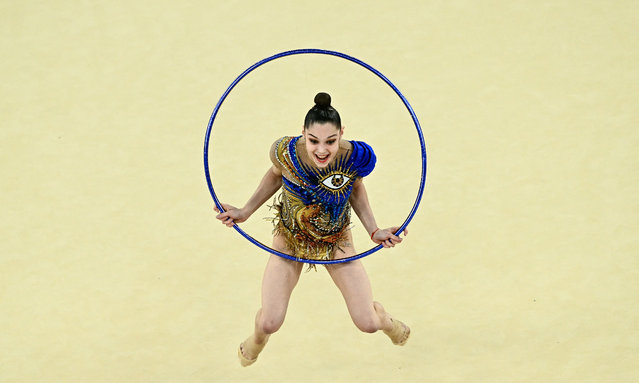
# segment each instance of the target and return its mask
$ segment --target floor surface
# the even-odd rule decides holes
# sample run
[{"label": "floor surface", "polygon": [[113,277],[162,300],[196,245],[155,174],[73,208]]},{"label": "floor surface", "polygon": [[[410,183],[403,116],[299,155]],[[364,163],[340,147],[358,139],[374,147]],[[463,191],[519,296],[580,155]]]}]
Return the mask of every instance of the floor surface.
[{"label": "floor surface", "polygon": [[[0,95],[0,205],[0,382],[616,382],[639,381],[639,70],[638,1],[407,1],[382,2],[196,1],[115,1],[107,2],[71,1],[4,2],[0,7]],[[403,245],[364,258],[378,300],[413,329],[406,347],[394,347],[383,334],[361,334],[351,322],[342,299],[324,269],[303,274],[292,299],[287,320],[252,367],[239,367],[236,346],[249,335],[259,302],[261,277],[268,254],[217,222],[204,176],[202,150],[206,127],[217,100],[236,77],[255,62],[279,52],[299,48],[330,49],[357,57],[384,73],[406,95],[423,128],[429,158],[426,192]],[[414,204],[420,173],[416,128],[401,100],[380,79],[354,63],[331,56],[305,55],[282,58],[257,69],[238,84],[221,107],[212,135],[210,167],[215,188],[222,200],[241,206],[251,194],[269,165],[268,148],[277,137],[298,134],[315,92],[330,92],[346,126],[346,138],[370,142],[378,156],[378,167],[365,181],[379,225],[401,224]],[[269,210],[265,205],[242,227],[261,242],[270,243]],[[354,225],[355,245],[361,252],[372,246],[358,221]]]}]

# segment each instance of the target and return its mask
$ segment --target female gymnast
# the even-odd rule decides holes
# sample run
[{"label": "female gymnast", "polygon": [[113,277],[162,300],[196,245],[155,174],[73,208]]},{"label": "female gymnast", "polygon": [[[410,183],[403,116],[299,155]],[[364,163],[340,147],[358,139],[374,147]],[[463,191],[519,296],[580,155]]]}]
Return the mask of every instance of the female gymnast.
[{"label": "female gymnast", "polygon": [[[215,217],[228,227],[245,221],[283,186],[278,202],[274,206],[277,212],[274,223],[273,249],[297,257],[317,260],[340,259],[356,255],[349,226],[351,206],[374,242],[388,248],[401,243],[403,239],[394,234],[399,227],[381,229],[377,226],[362,179],[373,170],[376,158],[371,147],[363,142],[342,139],[344,131],[339,114],[331,105],[330,94],[318,93],[315,98],[315,106],[307,112],[301,136],[280,138],[271,146],[270,155],[272,163],[255,192],[242,209],[223,203],[224,211]],[[291,294],[299,279],[303,267],[302,263],[271,255],[267,263],[262,282],[262,306],[256,314],[254,333],[239,346],[238,355],[242,367],[253,364],[269,339],[283,324]],[[329,274],[343,296],[354,324],[363,332],[372,333],[382,330],[395,345],[405,345],[410,334],[410,328],[388,314],[380,303],[373,301],[372,288],[361,260],[326,265]]]}]

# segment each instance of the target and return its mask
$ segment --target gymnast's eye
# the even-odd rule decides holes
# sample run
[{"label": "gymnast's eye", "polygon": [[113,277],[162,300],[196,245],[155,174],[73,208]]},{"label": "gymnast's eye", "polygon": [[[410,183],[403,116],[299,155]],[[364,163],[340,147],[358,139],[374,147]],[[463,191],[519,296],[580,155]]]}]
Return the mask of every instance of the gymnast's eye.
[{"label": "gymnast's eye", "polygon": [[341,174],[333,174],[322,181],[323,184],[327,187],[331,189],[336,190],[342,188],[350,179],[349,177]]}]

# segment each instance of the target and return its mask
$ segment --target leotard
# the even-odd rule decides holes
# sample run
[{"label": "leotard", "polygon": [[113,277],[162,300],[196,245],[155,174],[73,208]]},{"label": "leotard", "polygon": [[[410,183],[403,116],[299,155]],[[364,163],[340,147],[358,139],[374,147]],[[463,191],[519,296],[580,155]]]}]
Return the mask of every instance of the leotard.
[{"label": "leotard", "polygon": [[274,205],[277,214],[273,220],[275,233],[283,235],[289,248],[293,252],[295,257],[316,260],[324,260],[333,259],[335,251],[346,240],[346,233],[350,228],[350,207],[349,200],[354,182],[359,178],[364,177],[371,173],[376,163],[376,157],[372,148],[364,142],[342,140],[337,155],[325,169],[307,164],[311,161],[304,161],[304,146],[301,136],[277,139],[271,150],[271,160],[283,172],[283,188],[278,200]]}]

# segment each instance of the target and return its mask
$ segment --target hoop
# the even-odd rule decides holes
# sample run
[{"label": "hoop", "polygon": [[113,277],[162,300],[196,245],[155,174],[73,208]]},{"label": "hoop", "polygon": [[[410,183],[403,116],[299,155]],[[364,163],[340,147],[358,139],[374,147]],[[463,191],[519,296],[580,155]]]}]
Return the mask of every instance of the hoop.
[{"label": "hoop", "polygon": [[[264,59],[252,65],[237,77],[225,91],[215,106],[208,124],[204,144],[204,169],[209,190],[216,206],[222,213],[224,210],[214,191],[209,170],[208,155],[210,136],[215,118],[223,102],[234,87],[253,70],[273,60],[288,56],[302,54],[321,54],[339,57],[355,63],[371,71],[391,87],[402,101],[413,119],[420,142],[422,158],[422,168],[420,184],[415,202],[407,218],[395,234],[400,234],[409,224],[416,212],[422,197],[425,184],[427,165],[427,159],[423,134],[417,117],[408,101],[394,84],[381,73],[369,65],[358,59],[335,51],[315,49],[299,49],[279,53]],[[369,255],[381,249],[383,245],[378,245],[366,251],[347,258],[331,260],[313,260],[296,257],[277,251],[258,241],[242,230],[236,223],[233,228],[251,242],[260,248],[275,255],[294,261],[313,264],[333,264],[352,261]]]}]

